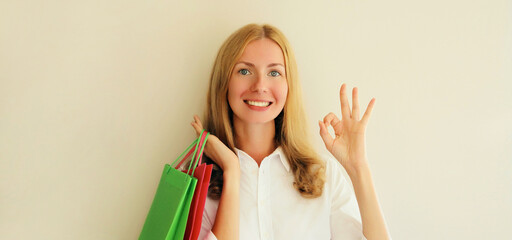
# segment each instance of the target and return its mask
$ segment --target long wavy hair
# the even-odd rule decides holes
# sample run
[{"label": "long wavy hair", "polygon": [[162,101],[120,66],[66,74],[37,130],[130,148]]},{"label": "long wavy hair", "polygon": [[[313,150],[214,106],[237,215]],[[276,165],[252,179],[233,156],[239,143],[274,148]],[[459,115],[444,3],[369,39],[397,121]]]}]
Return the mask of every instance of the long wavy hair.
[{"label": "long wavy hair", "polygon": [[[298,76],[295,58],[289,43],[283,34],[276,27],[269,25],[248,24],[235,32],[225,41],[219,50],[211,73],[205,113],[205,129],[217,137],[233,151],[235,152],[236,141],[233,126],[233,113],[228,103],[227,97],[229,82],[234,66],[243,53],[247,45],[252,41],[264,38],[272,40],[279,45],[284,55],[288,93],[283,111],[275,119],[275,138],[276,146],[280,146],[287,157],[295,179],[293,185],[304,198],[315,198],[321,196],[325,180],[325,165],[311,146],[308,135],[307,124],[302,102],[302,92]],[[220,199],[223,183],[222,170],[210,159],[204,156],[206,162],[214,165],[208,193],[209,198]]]}]

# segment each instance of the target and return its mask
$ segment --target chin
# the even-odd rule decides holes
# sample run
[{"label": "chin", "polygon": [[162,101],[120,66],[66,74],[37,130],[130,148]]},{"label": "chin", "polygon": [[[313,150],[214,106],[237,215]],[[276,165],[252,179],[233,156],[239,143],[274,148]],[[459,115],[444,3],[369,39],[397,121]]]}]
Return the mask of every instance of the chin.
[{"label": "chin", "polygon": [[262,124],[266,123],[273,122],[275,118],[244,118],[246,119],[241,119],[243,122],[255,124]]},{"label": "chin", "polygon": [[241,122],[254,124],[262,124],[266,123],[273,122],[278,115],[278,114],[273,115],[269,116],[258,116],[255,114],[244,114],[243,117],[237,117]]}]

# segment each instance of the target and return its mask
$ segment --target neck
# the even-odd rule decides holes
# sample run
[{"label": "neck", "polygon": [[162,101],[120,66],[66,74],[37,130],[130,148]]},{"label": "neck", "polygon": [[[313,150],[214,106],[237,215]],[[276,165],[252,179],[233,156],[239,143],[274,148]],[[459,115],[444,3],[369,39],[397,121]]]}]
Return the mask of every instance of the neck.
[{"label": "neck", "polygon": [[259,167],[264,158],[272,153],[277,147],[274,140],[275,134],[275,125],[274,121],[259,124],[249,123],[245,123],[241,121],[235,117],[233,120],[234,129],[235,131],[236,147],[246,153],[250,156],[256,161]]}]

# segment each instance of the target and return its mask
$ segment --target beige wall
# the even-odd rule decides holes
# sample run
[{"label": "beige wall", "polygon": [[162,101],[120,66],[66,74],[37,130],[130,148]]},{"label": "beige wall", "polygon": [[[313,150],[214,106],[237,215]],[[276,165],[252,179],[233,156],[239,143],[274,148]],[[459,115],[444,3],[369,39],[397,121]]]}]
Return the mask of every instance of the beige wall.
[{"label": "beige wall", "polygon": [[203,113],[207,81],[215,54],[222,41],[234,30],[250,22],[275,24],[287,35],[296,52],[313,139],[318,148],[322,149],[316,122],[329,112],[339,113],[338,88],[344,82],[360,88],[360,100],[366,105],[373,96],[377,101],[368,130],[367,142],[368,154],[382,207],[394,239],[500,239],[512,236],[512,98],[509,94],[512,89],[512,6],[510,1],[462,0],[407,1],[403,0],[377,1],[306,1],[300,2],[218,1],[171,3],[167,1],[0,1],[0,239],[137,239],[151,202],[163,165],[174,159],[194,137],[190,122],[193,114]]}]

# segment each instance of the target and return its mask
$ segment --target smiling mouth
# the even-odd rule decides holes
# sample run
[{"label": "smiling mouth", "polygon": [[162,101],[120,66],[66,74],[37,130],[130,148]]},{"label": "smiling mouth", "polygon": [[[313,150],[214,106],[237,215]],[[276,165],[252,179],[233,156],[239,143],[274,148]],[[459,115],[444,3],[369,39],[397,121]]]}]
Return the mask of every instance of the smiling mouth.
[{"label": "smiling mouth", "polygon": [[266,107],[272,104],[272,102],[260,101],[256,101],[244,100],[245,103],[252,106],[262,107]]}]

